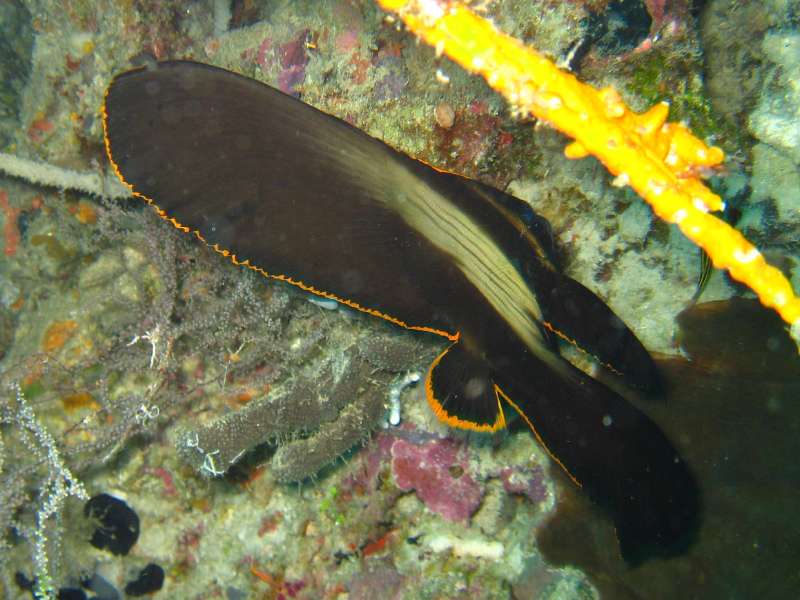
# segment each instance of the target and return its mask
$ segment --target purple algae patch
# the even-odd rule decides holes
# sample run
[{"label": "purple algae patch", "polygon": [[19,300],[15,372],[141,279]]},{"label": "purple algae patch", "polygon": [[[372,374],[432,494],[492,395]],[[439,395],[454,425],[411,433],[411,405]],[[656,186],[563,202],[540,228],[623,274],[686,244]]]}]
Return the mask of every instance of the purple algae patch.
[{"label": "purple algae patch", "polygon": [[480,504],[483,494],[480,486],[466,471],[466,458],[458,446],[453,440],[445,438],[417,444],[401,439],[395,441],[391,449],[393,474],[398,487],[405,491],[414,490],[419,498],[429,509],[452,521],[466,520],[473,514]]},{"label": "purple algae patch", "polygon": [[398,100],[402,95],[408,82],[407,78],[400,74],[389,72],[382,79],[375,84],[374,91],[374,98],[379,101]]},{"label": "purple algae patch", "polygon": [[257,50],[255,59],[261,68],[266,71],[269,67],[271,62],[272,48],[272,39],[267,36],[259,45]]},{"label": "purple algae patch", "polygon": [[294,88],[303,82],[305,77],[305,70],[303,67],[293,66],[281,72],[278,77],[278,86],[281,91],[287,94],[295,96],[299,96],[299,92]]},{"label": "purple algae patch", "polygon": [[278,80],[278,86],[280,90],[287,94],[298,96],[297,86],[303,83],[305,76],[305,72],[309,59],[306,42],[310,31],[305,29],[298,32],[294,38],[287,42],[277,45],[272,38],[268,37],[263,40],[255,52],[255,60],[264,71],[268,71],[273,65],[279,65]]},{"label": "purple algae patch", "polygon": [[299,32],[298,36],[294,39],[280,46],[279,51],[279,57],[281,66],[285,68],[300,67],[305,67],[309,60],[306,43],[309,32],[310,31],[306,29]]},{"label": "purple algae patch", "polygon": [[280,46],[278,50],[278,57],[282,69],[278,77],[278,83],[280,90],[287,94],[297,96],[299,95],[295,88],[303,82],[305,78],[305,69],[309,60],[306,43],[309,31],[307,30],[301,30],[296,38]]},{"label": "purple algae patch", "polygon": [[517,468],[505,467],[499,472],[499,476],[502,481],[505,491],[511,494],[525,495],[532,503],[539,503],[543,501],[547,498],[546,474],[541,466],[537,465],[533,467],[521,469]]}]

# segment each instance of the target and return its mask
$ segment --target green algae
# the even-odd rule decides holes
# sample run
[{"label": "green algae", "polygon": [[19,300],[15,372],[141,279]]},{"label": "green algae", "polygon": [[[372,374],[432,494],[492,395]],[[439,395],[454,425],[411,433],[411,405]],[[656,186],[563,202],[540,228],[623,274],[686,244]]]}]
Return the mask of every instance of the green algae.
[{"label": "green algae", "polygon": [[670,46],[663,47],[657,43],[653,48],[631,56],[620,72],[625,76],[625,86],[637,99],[644,109],[665,100],[670,103],[669,120],[686,123],[695,135],[714,144],[720,144],[728,151],[739,146],[742,134],[741,129],[734,129],[715,113],[701,75],[703,68],[701,56],[680,46],[676,49]]}]

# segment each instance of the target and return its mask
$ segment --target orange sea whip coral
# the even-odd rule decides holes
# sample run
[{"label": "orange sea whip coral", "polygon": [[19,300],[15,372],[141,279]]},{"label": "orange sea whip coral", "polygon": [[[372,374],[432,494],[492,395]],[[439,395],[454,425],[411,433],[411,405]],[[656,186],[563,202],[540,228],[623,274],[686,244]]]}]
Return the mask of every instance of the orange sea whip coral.
[{"label": "orange sea whip coral", "polygon": [[722,163],[724,155],[721,149],[708,146],[680,123],[667,123],[668,103],[662,102],[642,113],[632,111],[613,88],[596,89],[559,68],[543,55],[496,29],[494,25],[459,2],[443,0],[377,0],[378,4],[399,16],[411,32],[467,70],[483,76],[491,87],[503,95],[519,115],[537,117],[575,140],[565,148],[566,157],[578,159],[593,154],[615,177],[615,186],[629,185],[650,204],[659,217],[678,226],[685,235],[708,254],[715,267],[727,269],[733,277],[751,288],[765,306],[774,308],[791,327],[791,335],[800,347],[800,301],[783,273],[767,263],[759,251],[735,229],[709,212],[725,208],[721,198],[709,190],[701,180],[701,173]]}]

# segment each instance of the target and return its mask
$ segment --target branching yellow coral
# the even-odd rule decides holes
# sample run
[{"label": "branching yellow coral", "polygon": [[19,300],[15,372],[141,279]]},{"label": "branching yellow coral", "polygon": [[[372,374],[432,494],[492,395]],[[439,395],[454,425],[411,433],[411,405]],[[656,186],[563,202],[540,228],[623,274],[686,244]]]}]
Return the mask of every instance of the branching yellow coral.
[{"label": "branching yellow coral", "polygon": [[767,263],[757,249],[728,224],[708,212],[724,209],[723,201],[703,184],[701,174],[723,162],[724,153],[718,147],[709,147],[680,123],[667,123],[668,104],[663,102],[642,113],[633,112],[613,88],[595,89],[555,66],[549,59],[515,39],[500,32],[489,22],[458,2],[443,0],[376,0],[382,7],[399,15],[409,29],[427,43],[469,71],[482,75],[492,88],[504,95],[517,113],[532,116],[546,122],[575,140],[566,147],[565,154],[571,158],[596,156],[615,177],[614,185],[629,185],[650,204],[657,215],[666,221],[677,224],[686,236],[708,253],[715,267],[727,269],[733,277],[749,286],[766,306],[774,308],[790,326],[793,338],[800,344],[800,301],[781,272]]}]

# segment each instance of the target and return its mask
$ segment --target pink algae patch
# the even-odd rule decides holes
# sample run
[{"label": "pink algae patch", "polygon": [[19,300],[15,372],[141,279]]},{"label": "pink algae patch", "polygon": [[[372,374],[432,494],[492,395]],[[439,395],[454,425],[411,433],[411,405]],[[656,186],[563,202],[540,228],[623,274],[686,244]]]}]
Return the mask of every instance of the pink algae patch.
[{"label": "pink algae patch", "polygon": [[285,68],[298,67],[303,67],[307,64],[309,59],[307,54],[306,41],[309,31],[307,29],[301,31],[296,38],[280,46],[279,51],[279,57],[281,66]]},{"label": "pink algae patch", "polygon": [[[295,88],[304,82],[305,76],[305,69],[309,61],[307,42],[309,30],[305,29],[298,32],[294,38],[282,44],[276,45],[273,39],[268,37],[262,40],[255,53],[255,60],[260,67],[266,71],[277,65],[280,69],[278,73],[278,88],[286,94],[297,96],[298,92]],[[254,53],[251,48],[250,57]]]},{"label": "pink algae patch", "polygon": [[399,438],[391,447],[392,469],[396,483],[404,491],[415,490],[417,495],[429,509],[452,521],[459,521],[468,519],[480,505],[483,494],[479,485],[465,470],[467,460],[454,441],[449,439],[432,440],[421,444],[415,444]]},{"label": "pink algae patch", "polygon": [[272,40],[267,37],[259,44],[256,54],[256,61],[262,69],[267,70],[269,67],[271,62]]},{"label": "pink algae patch", "polygon": [[348,30],[336,35],[334,42],[334,46],[337,52],[342,53],[350,52],[356,49],[359,45],[359,32],[355,30]]}]

